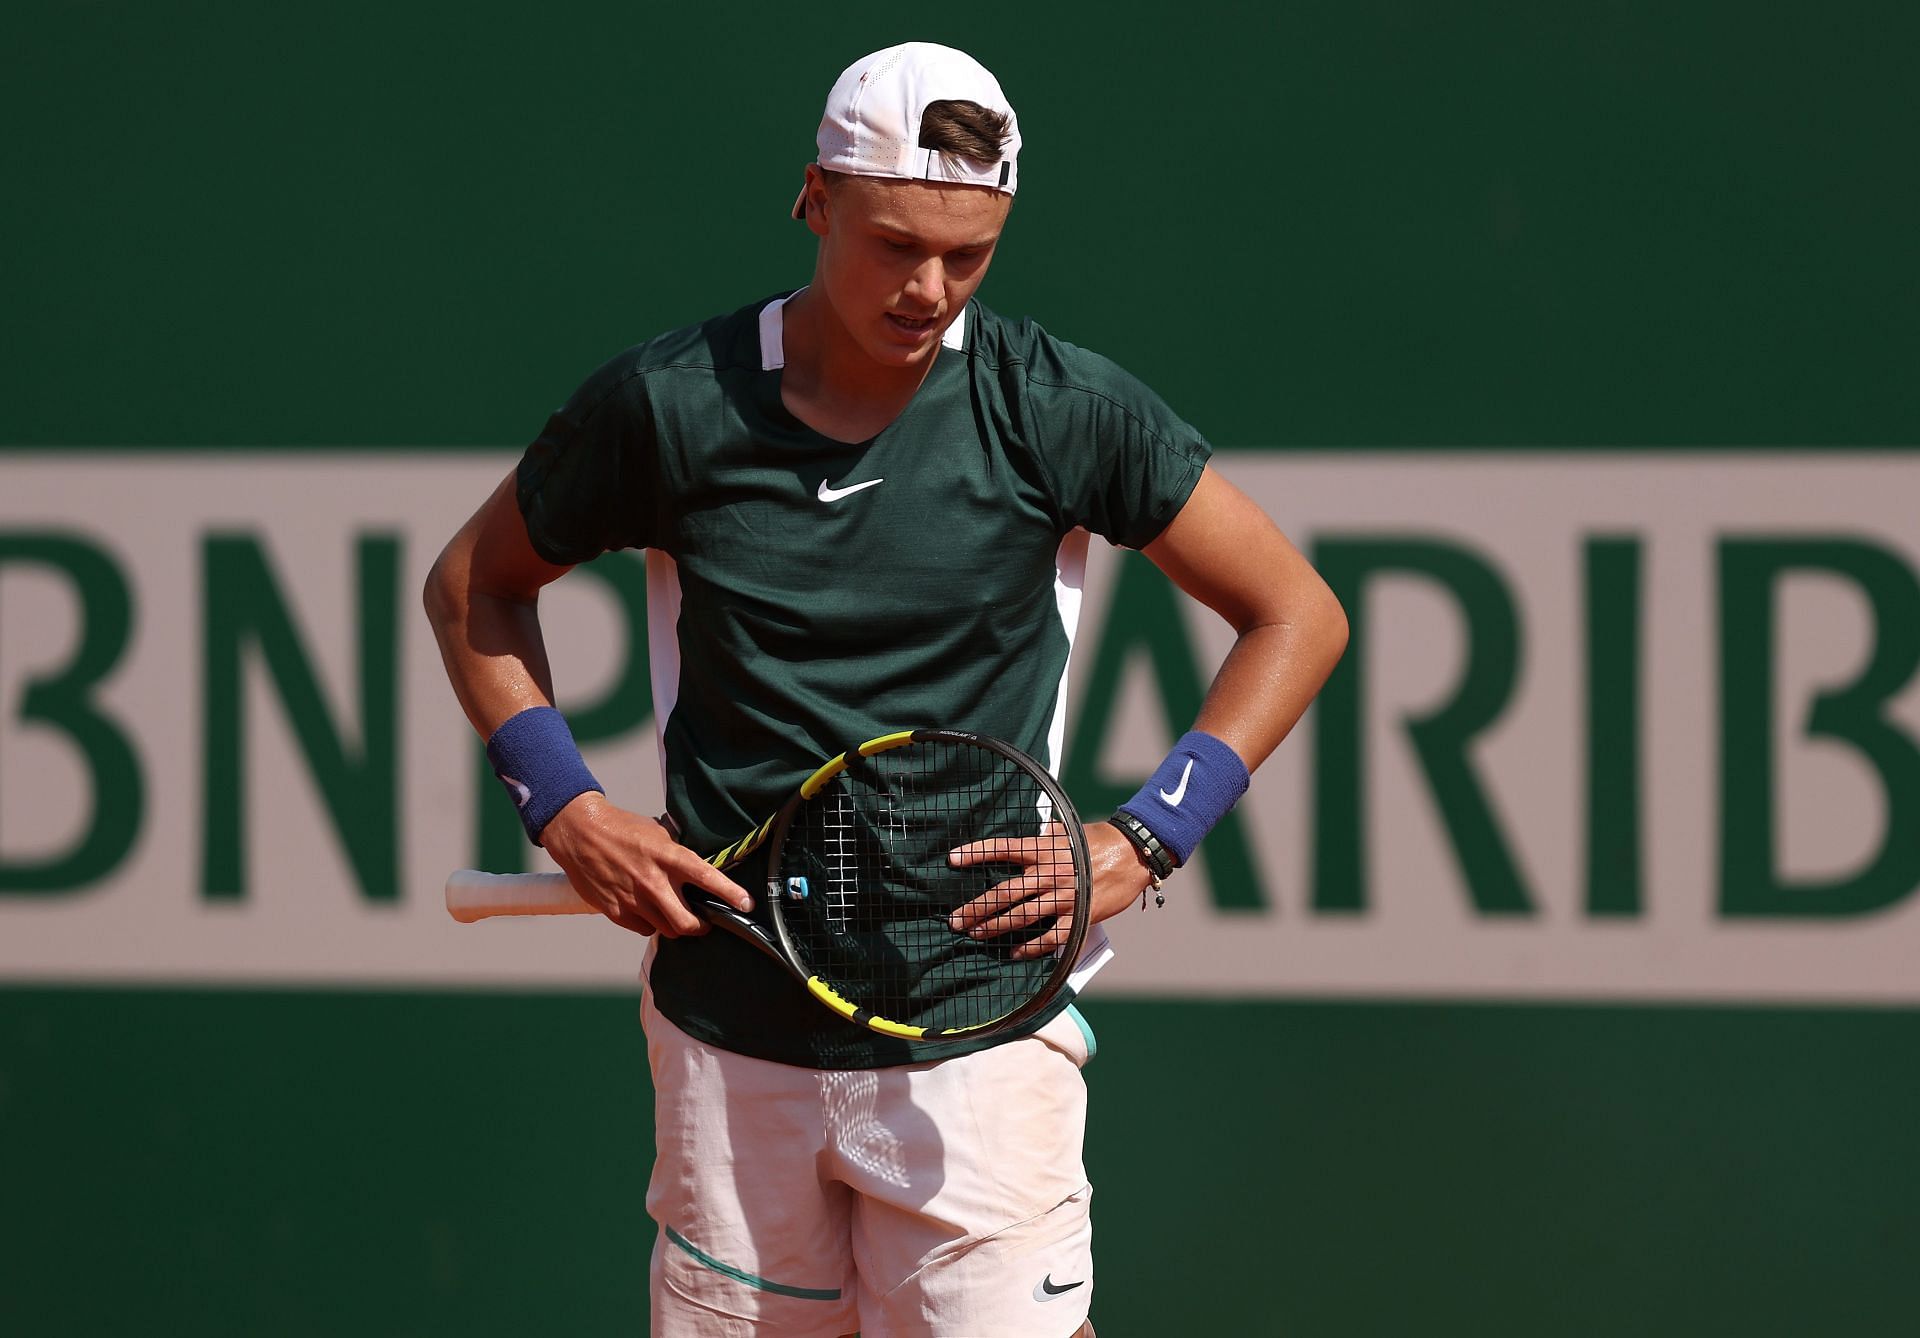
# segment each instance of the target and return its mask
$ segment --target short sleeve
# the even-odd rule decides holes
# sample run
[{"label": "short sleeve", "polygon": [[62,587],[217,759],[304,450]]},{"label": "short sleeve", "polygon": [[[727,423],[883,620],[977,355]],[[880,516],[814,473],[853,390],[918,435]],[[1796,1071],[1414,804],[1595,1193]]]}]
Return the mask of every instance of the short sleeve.
[{"label": "short sleeve", "polygon": [[1158,537],[1186,503],[1211,454],[1211,447],[1198,431],[1178,417],[1153,391],[1107,358],[1042,335],[1027,354],[1027,388],[1039,449],[1065,524],[1083,527],[1127,548],[1141,549]]},{"label": "short sleeve", "polygon": [[585,562],[610,549],[649,547],[653,542],[652,504],[657,456],[657,433],[646,395],[646,382],[629,352],[602,367],[553,415],[522,457],[516,475],[518,503],[533,546],[542,558],[562,566]]}]

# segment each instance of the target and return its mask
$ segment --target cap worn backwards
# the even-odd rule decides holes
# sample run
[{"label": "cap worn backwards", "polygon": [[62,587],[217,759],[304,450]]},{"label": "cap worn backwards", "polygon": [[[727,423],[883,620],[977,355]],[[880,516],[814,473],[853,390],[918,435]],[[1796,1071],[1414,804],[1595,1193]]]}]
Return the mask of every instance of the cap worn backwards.
[{"label": "cap worn backwards", "polygon": [[[1014,112],[994,75],[966,53],[934,43],[909,42],[877,51],[853,63],[839,77],[828,96],[816,140],[819,166],[832,171],[861,176],[974,184],[1014,195],[1018,180],[1017,161],[1021,141]],[[1008,137],[997,160],[987,162],[920,146],[921,123],[928,106],[938,101],[968,101],[1007,117]],[[795,218],[804,218],[804,189],[793,210]]]}]

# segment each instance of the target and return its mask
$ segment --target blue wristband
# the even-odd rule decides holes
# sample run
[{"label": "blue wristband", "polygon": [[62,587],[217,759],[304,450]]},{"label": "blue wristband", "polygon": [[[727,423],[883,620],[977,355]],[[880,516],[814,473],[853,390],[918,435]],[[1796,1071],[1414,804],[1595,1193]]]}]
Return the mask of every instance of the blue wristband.
[{"label": "blue wristband", "polygon": [[1247,790],[1250,778],[1244,763],[1228,745],[1211,735],[1196,730],[1183,735],[1143,788],[1118,808],[1144,825],[1184,865],[1200,842]]},{"label": "blue wristband", "polygon": [[494,771],[512,796],[531,841],[538,846],[545,826],[575,797],[588,791],[605,792],[585,764],[564,717],[553,707],[535,707],[520,712],[503,723],[487,742],[486,751]]}]

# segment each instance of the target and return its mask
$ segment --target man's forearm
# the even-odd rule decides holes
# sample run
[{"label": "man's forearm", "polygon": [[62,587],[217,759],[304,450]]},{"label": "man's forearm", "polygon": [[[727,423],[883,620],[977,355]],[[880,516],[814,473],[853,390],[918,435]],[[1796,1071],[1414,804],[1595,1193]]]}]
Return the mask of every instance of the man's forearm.
[{"label": "man's forearm", "polygon": [[552,704],[552,679],[535,601],[474,590],[466,565],[443,557],[428,578],[422,598],[450,682],[465,714],[482,739],[490,737],[505,721],[525,709]]},{"label": "man's forearm", "polygon": [[1347,644],[1347,624],[1339,604],[1329,596],[1307,600],[1304,608],[1289,620],[1253,626],[1240,634],[1216,674],[1193,726],[1227,743],[1252,772],[1283,742],[1329,677]]}]

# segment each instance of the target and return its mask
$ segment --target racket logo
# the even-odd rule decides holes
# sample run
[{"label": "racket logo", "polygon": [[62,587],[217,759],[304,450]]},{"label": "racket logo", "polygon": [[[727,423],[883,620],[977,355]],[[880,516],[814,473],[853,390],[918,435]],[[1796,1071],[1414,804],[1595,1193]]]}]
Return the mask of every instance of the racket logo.
[{"label": "racket logo", "polygon": [[876,478],[842,488],[830,487],[827,481],[823,479],[819,485],[816,498],[823,503],[831,503],[884,482],[884,478]]},{"label": "racket logo", "polygon": [[1160,790],[1158,795],[1171,806],[1178,807],[1181,803],[1187,791],[1188,784],[1193,766],[1193,759],[1189,758],[1187,762],[1177,785],[1173,791]]}]

